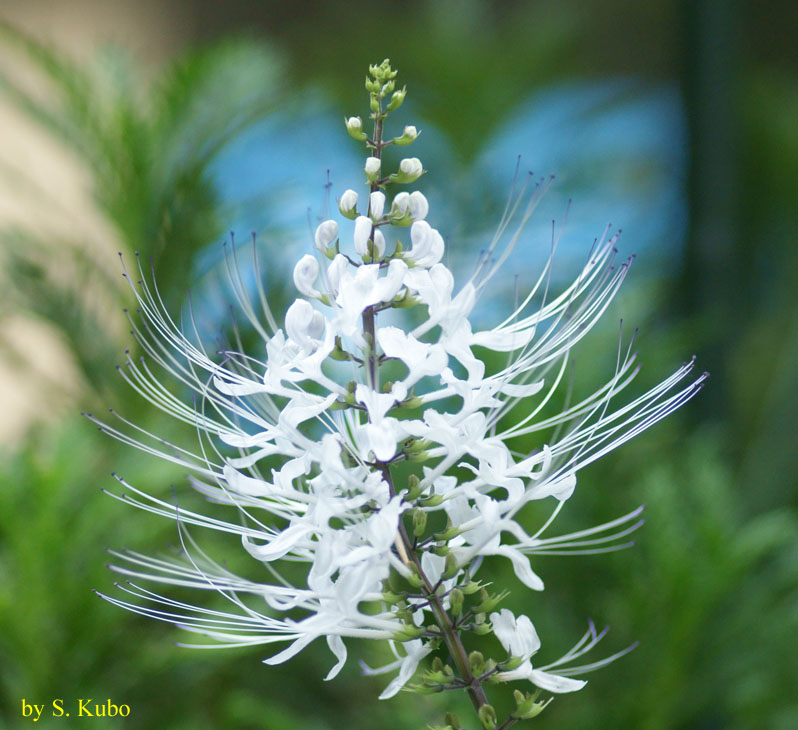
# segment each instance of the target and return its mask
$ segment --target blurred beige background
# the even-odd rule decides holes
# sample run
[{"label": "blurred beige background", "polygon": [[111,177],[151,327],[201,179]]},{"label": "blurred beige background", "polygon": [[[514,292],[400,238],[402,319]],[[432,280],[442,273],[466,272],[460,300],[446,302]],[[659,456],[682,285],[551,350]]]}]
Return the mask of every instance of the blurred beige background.
[{"label": "blurred beige background", "polygon": [[[0,229],[18,225],[45,234],[67,230],[82,239],[100,262],[116,273],[114,253],[120,248],[119,241],[92,204],[86,172],[76,157],[0,95],[0,168],[5,174],[0,175]],[[88,61],[102,45],[115,44],[135,55],[145,76],[180,51],[190,39],[190,17],[185,4],[152,0],[97,2],[93,0],[48,1],[4,0],[0,9],[0,18],[39,40],[52,43],[76,61]],[[49,326],[29,316],[13,312],[2,319],[8,345],[0,351],[0,444],[14,445],[33,421],[55,419],[69,409],[80,410],[76,397],[80,375],[58,334]],[[7,48],[0,46],[0,67],[39,93],[46,94],[48,89],[9,53]],[[115,310],[108,317],[109,328],[124,331],[124,321]]]}]

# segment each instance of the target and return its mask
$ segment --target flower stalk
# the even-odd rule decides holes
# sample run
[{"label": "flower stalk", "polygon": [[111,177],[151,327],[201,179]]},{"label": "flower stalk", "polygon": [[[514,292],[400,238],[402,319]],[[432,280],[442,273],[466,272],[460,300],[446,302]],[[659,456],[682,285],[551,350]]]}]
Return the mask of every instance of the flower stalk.
[{"label": "flower stalk", "polygon": [[[283,645],[264,660],[272,666],[287,661],[316,639],[324,638],[336,661],[326,677],[332,680],[347,660],[346,638],[366,638],[386,642],[396,660],[380,668],[362,667],[366,675],[397,672],[379,698],[406,691],[466,690],[483,730],[503,730],[540,714],[554,696],[583,688],[582,675],[618,659],[633,646],[598,661],[578,663],[605,636],[592,625],[569,653],[545,665],[531,662],[542,645],[531,619],[500,606],[509,591],[490,592],[476,579],[484,560],[507,559],[521,585],[543,591],[543,580],[532,567],[538,556],[598,553],[629,547],[627,536],[642,525],[640,508],[609,522],[564,535],[547,534],[576,487],[577,472],[673,412],[700,391],[707,374],[687,382],[694,365],[686,362],[659,386],[617,405],[638,371],[633,351],[619,347],[616,369],[604,386],[555,415],[542,415],[567,372],[571,350],[604,313],[627,274],[631,260],[616,263],[616,236],[608,228],[573,284],[554,296],[549,291],[550,260],[527,296],[508,317],[490,329],[475,330],[468,316],[514,245],[546,186],[542,181],[523,204],[524,191],[510,202],[497,234],[472,278],[456,291],[453,273],[443,264],[444,238],[428,221],[430,206],[419,189],[391,194],[395,185],[412,185],[425,171],[418,157],[405,157],[394,172],[384,169],[383,148],[413,144],[420,132],[410,124],[397,137],[385,138],[385,123],[406,97],[388,61],[370,67],[366,83],[374,131],[369,139],[359,116],[345,119],[347,133],[365,146],[366,211],[352,188],[342,193],[338,207],[349,235],[332,219],[319,223],[310,253],[299,259],[292,276],[299,296],[288,309],[280,328],[256,277],[258,311],[235,264],[230,267],[231,282],[244,314],[263,339],[264,354],[250,354],[231,347],[213,359],[197,337],[193,321],[184,331],[165,311],[157,290],[143,275],[128,278],[139,302],[141,321],[130,321],[147,357],[139,363],[129,358],[119,373],[144,397],[200,434],[197,450],[168,443],[118,416],[119,426],[88,416],[110,435],[187,468],[191,486],[212,503],[234,509],[235,517],[225,519],[166,502],[115,476],[124,489],[112,497],[177,522],[184,555],[168,559],[119,550],[113,569],[132,580],[121,589],[133,597],[102,596],[111,602],[202,636],[212,646]],[[252,560],[253,577],[236,575],[204,553],[191,534],[198,526],[236,536]],[[227,612],[186,604],[137,585],[139,579],[215,592],[230,602]],[[484,687],[519,682],[532,683],[532,692],[515,691],[516,709],[500,721]],[[467,648],[470,636],[493,636],[502,650],[490,657]],[[159,382],[157,367],[195,393],[187,403]],[[550,516],[530,532],[527,506],[534,501],[550,506]],[[509,449],[508,440],[533,439],[537,448],[525,454]],[[280,570],[284,564],[305,569],[301,580],[292,582]],[[407,309],[423,315],[410,324]],[[460,723],[450,715],[446,727],[456,729]],[[398,237],[391,251],[386,238]]]}]

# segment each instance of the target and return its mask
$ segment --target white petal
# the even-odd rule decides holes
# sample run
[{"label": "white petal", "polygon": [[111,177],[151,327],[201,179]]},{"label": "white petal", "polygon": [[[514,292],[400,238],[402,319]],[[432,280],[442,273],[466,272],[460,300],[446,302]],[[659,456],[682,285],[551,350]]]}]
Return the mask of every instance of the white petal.
[{"label": "white petal", "polygon": [[368,255],[368,244],[373,228],[373,223],[371,219],[365,216],[359,216],[355,219],[354,242],[354,247],[356,252],[362,257]]},{"label": "white petal", "polygon": [[529,673],[528,677],[531,682],[542,689],[554,693],[566,693],[580,690],[588,683],[583,680],[578,680],[553,674],[539,670],[534,669]]},{"label": "white petal", "polygon": [[319,274],[319,264],[315,257],[308,254],[302,257],[297,263],[293,272],[293,278],[295,286],[300,292],[306,296],[314,298],[318,297],[319,293],[313,286]]},{"label": "white petal", "polygon": [[320,251],[324,251],[338,236],[338,223],[334,220],[326,220],[317,227],[315,234],[315,242],[316,246]]},{"label": "white petal", "polygon": [[330,649],[334,654],[338,660],[336,664],[332,667],[324,679],[328,681],[334,678],[338,674],[345,664],[347,657],[347,652],[346,647],[342,639],[339,635],[328,635],[327,642]]},{"label": "white petal", "polygon": [[370,216],[372,220],[376,221],[382,218],[385,204],[385,194],[380,191],[375,191],[370,194]]}]

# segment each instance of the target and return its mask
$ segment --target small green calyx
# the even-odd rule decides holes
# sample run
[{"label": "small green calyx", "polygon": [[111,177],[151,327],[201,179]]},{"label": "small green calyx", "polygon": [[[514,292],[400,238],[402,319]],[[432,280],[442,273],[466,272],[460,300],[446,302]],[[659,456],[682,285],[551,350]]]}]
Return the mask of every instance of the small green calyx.
[{"label": "small green calyx", "polygon": [[540,694],[540,690],[530,693],[523,693],[518,690],[514,690],[514,697],[516,704],[516,710],[512,712],[512,717],[520,720],[531,719],[540,714],[551,701],[553,698],[543,701],[536,701]]},{"label": "small green calyx", "polygon": [[489,613],[493,611],[503,599],[509,595],[509,591],[503,591],[497,594],[490,594],[483,588],[480,596],[481,602],[476,606],[474,610],[479,613]]},{"label": "small green calyx", "polygon": [[449,598],[452,614],[456,616],[462,614],[464,599],[464,593],[458,588],[453,588],[449,595]]},{"label": "small green calyx", "polygon": [[407,90],[406,91],[406,86],[399,90],[395,91],[392,95],[391,99],[386,109],[389,112],[399,108],[403,102],[405,98]]},{"label": "small green calyx", "polygon": [[415,509],[412,514],[413,533],[415,537],[422,537],[426,529],[427,519],[427,513],[423,510]]},{"label": "small green calyx", "polygon": [[478,713],[479,718],[485,730],[494,730],[497,726],[497,717],[496,712],[492,705],[486,704],[480,707]]}]

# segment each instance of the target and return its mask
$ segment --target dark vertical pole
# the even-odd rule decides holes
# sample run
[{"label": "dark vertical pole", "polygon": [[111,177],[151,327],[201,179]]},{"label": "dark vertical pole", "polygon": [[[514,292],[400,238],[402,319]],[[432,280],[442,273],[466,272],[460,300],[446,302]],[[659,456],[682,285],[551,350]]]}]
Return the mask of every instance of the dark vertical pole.
[{"label": "dark vertical pole", "polygon": [[739,0],[684,0],[682,8],[684,27],[681,77],[686,108],[689,143],[689,171],[687,185],[689,216],[688,233],[680,293],[680,308],[696,334],[695,349],[701,352],[701,365],[713,373],[713,384],[700,399],[703,410],[722,413],[728,400],[724,395],[729,348],[735,333],[734,318],[750,306],[749,293],[744,285],[745,256],[741,256],[740,187],[741,156],[739,146],[740,89],[738,80],[739,28]]}]

